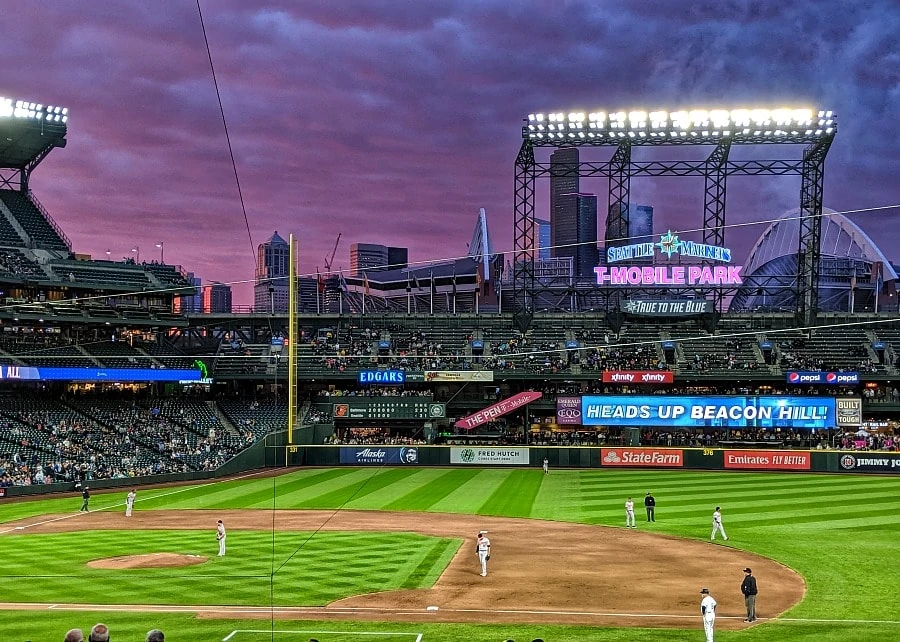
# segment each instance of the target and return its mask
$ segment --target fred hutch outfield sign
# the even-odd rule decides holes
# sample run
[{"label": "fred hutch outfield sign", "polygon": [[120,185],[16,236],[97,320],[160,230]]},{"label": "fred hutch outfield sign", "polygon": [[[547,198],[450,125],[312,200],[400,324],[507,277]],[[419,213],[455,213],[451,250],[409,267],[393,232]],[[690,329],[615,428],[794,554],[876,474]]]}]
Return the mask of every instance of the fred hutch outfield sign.
[{"label": "fred hutch outfield sign", "polygon": [[696,265],[622,266],[613,264],[632,259],[654,257],[657,251],[671,260],[673,254],[726,263],[732,260],[732,251],[728,248],[679,240],[677,235],[668,230],[657,243],[642,243],[624,246],[607,248],[607,265],[594,267],[598,285],[621,286],[697,286],[718,285],[737,286],[743,283],[740,272],[743,266],[725,265],[716,266]]}]

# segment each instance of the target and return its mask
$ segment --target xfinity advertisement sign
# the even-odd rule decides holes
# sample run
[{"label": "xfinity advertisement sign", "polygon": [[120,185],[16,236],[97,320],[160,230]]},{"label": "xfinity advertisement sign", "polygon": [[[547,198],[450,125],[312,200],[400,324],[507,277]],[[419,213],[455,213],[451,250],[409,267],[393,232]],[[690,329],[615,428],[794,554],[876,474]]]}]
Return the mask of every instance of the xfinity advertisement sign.
[{"label": "xfinity advertisement sign", "polygon": [[858,372],[838,372],[830,371],[826,372],[810,371],[788,371],[786,375],[786,382],[795,385],[815,385],[819,384],[830,385],[854,385],[860,383],[860,377]]},{"label": "xfinity advertisement sign", "polygon": [[609,426],[710,427],[808,428],[829,428],[835,426],[836,412],[835,398],[776,396],[767,397],[747,396],[666,396],[608,395],[608,396],[582,396],[582,425]]}]

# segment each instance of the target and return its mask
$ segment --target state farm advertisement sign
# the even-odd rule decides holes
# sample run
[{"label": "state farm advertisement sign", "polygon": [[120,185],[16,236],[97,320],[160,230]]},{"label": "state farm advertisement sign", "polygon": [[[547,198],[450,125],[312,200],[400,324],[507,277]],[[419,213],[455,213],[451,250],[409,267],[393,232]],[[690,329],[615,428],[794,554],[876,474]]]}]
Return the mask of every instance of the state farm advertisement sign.
[{"label": "state farm advertisement sign", "polygon": [[582,413],[581,407],[582,405],[580,396],[564,396],[557,397],[556,418],[557,425],[580,425]]},{"label": "state farm advertisement sign", "polygon": [[811,470],[811,453],[807,452],[762,451],[748,450],[737,451],[728,449],[724,454],[724,468],[729,469],[772,470]]},{"label": "state farm advertisement sign", "polygon": [[683,450],[643,448],[601,448],[601,466],[620,467],[683,467],[684,463]]},{"label": "state farm advertisement sign", "polygon": [[670,384],[674,382],[674,374],[670,371],[626,371],[616,370],[614,371],[604,371],[602,375],[602,382],[607,383],[630,384]]}]

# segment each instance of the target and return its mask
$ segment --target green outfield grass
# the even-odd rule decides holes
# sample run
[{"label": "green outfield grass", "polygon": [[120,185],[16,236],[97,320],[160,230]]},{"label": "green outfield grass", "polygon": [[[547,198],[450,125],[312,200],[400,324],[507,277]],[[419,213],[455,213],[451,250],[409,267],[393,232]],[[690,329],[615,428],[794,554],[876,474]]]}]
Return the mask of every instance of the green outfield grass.
[{"label": "green outfield grass", "polygon": [[[716,640],[845,642],[900,639],[900,618],[894,602],[900,585],[896,550],[900,535],[900,479],[885,476],[691,472],[685,471],[554,470],[549,477],[534,469],[341,468],[304,470],[277,477],[139,491],[137,509],[339,508],[430,511],[539,518],[616,526],[623,524],[622,504],[628,494],[640,499],[649,490],[657,497],[657,523],[637,522],[640,529],[702,540],[708,539],[712,509],[720,504],[732,546],[774,558],[802,573],[808,584],[807,597],[781,620],[740,632],[717,632]],[[123,539],[113,532],[56,535],[0,535],[0,546],[15,553],[0,560],[0,577],[7,599],[54,601],[45,585],[54,579],[11,577],[36,573],[51,560],[77,569],[90,550],[103,550],[105,555],[135,553],[138,546],[167,551],[154,537],[178,540],[177,552],[210,553],[209,532],[130,533]],[[423,642],[442,640],[527,640],[540,636],[549,642],[583,640],[702,640],[698,630],[590,629],[575,627],[507,627],[349,623],[275,622],[279,629],[423,632]],[[310,566],[289,564],[275,575],[275,604],[312,604],[338,593],[380,590],[378,582],[429,586],[458,546],[458,541],[421,538],[433,543],[431,551],[403,570],[390,558],[396,574],[349,571],[337,574],[338,591],[318,594],[313,582],[282,581],[292,572],[302,576]],[[160,584],[180,583],[182,576],[192,595],[180,604],[202,603],[197,582],[236,584],[240,574],[251,578],[252,585],[236,603],[270,604],[268,575],[273,560],[271,533],[247,532],[249,551],[259,548],[268,553],[253,561],[239,561],[234,551],[233,533],[229,534],[229,555],[222,566],[206,564],[175,572],[153,572]],[[117,615],[105,618],[121,625],[115,642],[132,639],[161,621],[174,630],[189,628],[189,633],[173,640],[219,640],[235,629],[269,629],[270,623],[194,621],[185,615]],[[29,621],[39,627],[28,640],[59,640],[69,622],[89,626],[82,614],[34,618],[35,613],[0,613],[0,628],[8,632]],[[408,534],[329,534],[321,531],[304,548],[304,555],[318,550],[327,557],[357,536],[374,538],[364,546],[388,553]],[[22,518],[77,511],[81,499],[74,497],[0,505],[0,523]],[[100,602],[84,573],[78,573],[62,592],[68,602]],[[97,494],[92,500],[92,509],[120,510],[125,493]],[[289,557],[300,534],[278,533],[275,538],[275,559]],[[240,634],[232,642],[272,638]],[[274,640],[307,640],[299,635],[275,636]],[[112,577],[103,580],[107,589],[123,579]],[[322,642],[363,637],[320,637]],[[760,604],[764,604],[765,578],[761,578]]]}]

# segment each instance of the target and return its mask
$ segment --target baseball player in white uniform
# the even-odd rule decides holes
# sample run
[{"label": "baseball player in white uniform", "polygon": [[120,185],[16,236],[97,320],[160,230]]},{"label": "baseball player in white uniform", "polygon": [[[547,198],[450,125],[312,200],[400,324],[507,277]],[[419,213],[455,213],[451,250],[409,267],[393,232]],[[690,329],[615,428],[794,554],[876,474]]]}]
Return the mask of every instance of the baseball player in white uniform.
[{"label": "baseball player in white uniform", "polygon": [[135,500],[136,496],[136,492],[133,488],[126,496],[126,511],[125,513],[126,517],[131,517],[132,515]]},{"label": "baseball player in white uniform", "polygon": [[487,575],[487,561],[490,559],[491,543],[484,531],[480,531],[477,536],[476,549],[477,555],[481,565],[481,576],[484,577]]},{"label": "baseball player in white uniform", "polygon": [[709,588],[703,588],[701,591],[702,598],[701,603],[701,611],[706,639],[706,642],[714,642],[714,627],[716,615],[715,614],[717,603],[715,599],[709,594]]},{"label": "baseball player in white uniform", "polygon": [[625,503],[626,525],[627,528],[636,528],[634,509],[634,503],[631,497],[628,497]]},{"label": "baseball player in white uniform", "polygon": [[717,532],[721,532],[723,539],[727,542],[728,538],[722,523],[722,518],[719,505],[717,506],[713,514],[713,527],[710,540],[714,540]]},{"label": "baseball player in white uniform", "polygon": [[543,458],[542,466],[544,474],[549,474],[549,462],[547,457]]},{"label": "baseball player in white uniform", "polygon": [[226,540],[226,531],[222,520],[217,520],[217,527],[216,538],[219,545],[219,549],[218,556],[222,557],[225,556],[226,546],[225,542]]}]

